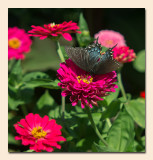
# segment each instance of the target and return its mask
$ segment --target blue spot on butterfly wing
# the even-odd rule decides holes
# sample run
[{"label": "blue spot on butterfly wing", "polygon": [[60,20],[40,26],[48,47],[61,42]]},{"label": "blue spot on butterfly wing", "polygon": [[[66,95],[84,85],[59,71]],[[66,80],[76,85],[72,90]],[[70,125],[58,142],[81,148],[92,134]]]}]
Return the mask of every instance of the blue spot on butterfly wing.
[{"label": "blue spot on butterfly wing", "polygon": [[88,68],[89,66],[89,70],[93,75],[94,71],[93,70],[95,66],[98,62],[99,58],[100,60],[101,55],[100,54],[100,50],[101,50],[99,46],[98,45],[97,47],[95,43],[89,51],[88,49],[89,55],[89,64]]}]

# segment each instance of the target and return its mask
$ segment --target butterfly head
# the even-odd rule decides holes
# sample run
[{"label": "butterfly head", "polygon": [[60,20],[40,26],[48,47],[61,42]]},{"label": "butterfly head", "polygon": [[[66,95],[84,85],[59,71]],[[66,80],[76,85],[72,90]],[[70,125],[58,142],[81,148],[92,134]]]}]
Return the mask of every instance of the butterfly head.
[{"label": "butterfly head", "polygon": [[94,52],[95,51],[100,53],[100,52],[102,49],[101,44],[98,43],[98,37],[95,42],[94,42],[90,45],[86,47],[86,50],[89,52]]}]

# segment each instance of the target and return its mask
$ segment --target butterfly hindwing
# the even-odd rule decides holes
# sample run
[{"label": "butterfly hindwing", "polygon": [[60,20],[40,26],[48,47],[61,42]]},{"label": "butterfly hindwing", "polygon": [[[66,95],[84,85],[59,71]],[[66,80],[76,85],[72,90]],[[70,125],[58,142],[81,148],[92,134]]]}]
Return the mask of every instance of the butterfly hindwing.
[{"label": "butterfly hindwing", "polygon": [[113,52],[111,48],[109,49],[104,53],[106,54],[101,55],[100,61],[97,63],[94,69],[94,73],[97,74],[104,74],[117,70],[121,65],[121,63],[120,63],[113,58],[113,54],[112,54]]}]

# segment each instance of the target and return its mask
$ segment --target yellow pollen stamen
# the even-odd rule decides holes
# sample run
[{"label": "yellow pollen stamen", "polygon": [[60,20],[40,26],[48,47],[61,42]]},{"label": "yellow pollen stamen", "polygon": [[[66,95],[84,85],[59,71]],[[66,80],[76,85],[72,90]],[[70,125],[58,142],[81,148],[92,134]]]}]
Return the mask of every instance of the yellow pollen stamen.
[{"label": "yellow pollen stamen", "polygon": [[109,45],[113,44],[113,40],[106,40],[105,42]]},{"label": "yellow pollen stamen", "polygon": [[20,40],[17,38],[13,38],[9,40],[8,43],[9,47],[15,49],[19,48],[21,44]]},{"label": "yellow pollen stamen", "polygon": [[56,27],[54,26],[59,26],[59,24],[55,24],[54,22],[50,24],[51,28]]},{"label": "yellow pollen stamen", "polygon": [[45,137],[47,133],[43,130],[42,131],[42,127],[39,126],[34,128],[33,129],[31,132],[31,133],[36,139],[43,138]]},{"label": "yellow pollen stamen", "polygon": [[89,76],[91,77],[90,79],[88,75],[84,76],[79,76],[77,77],[78,83],[80,83],[82,79],[83,82],[88,84],[92,82],[93,81],[93,77]]}]

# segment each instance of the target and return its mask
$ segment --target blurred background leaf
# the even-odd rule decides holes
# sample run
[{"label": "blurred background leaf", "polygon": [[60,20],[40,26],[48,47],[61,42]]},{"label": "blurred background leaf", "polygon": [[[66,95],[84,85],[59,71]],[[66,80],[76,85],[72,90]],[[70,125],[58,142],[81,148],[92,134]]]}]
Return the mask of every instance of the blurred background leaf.
[{"label": "blurred background leaf", "polygon": [[137,53],[137,57],[133,64],[135,69],[140,72],[145,72],[145,50],[141,50],[141,51]]}]

